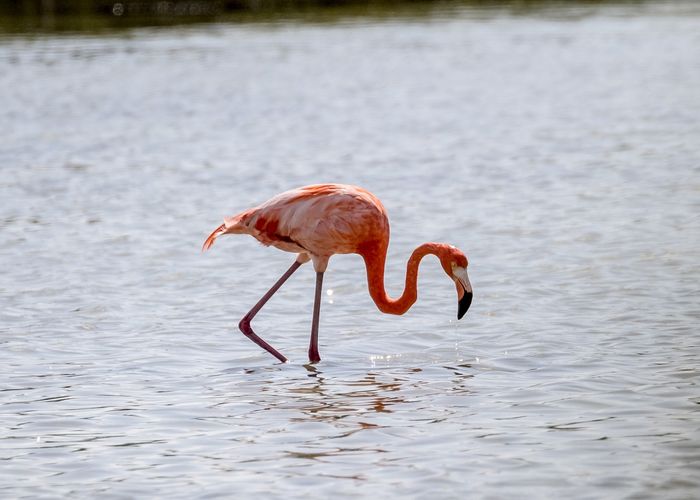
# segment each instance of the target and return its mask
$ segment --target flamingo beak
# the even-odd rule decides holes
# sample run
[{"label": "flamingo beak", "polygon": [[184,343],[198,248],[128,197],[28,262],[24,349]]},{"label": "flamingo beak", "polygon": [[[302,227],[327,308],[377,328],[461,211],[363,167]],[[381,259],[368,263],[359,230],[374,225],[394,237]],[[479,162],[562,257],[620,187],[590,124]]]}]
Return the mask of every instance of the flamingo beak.
[{"label": "flamingo beak", "polygon": [[458,320],[462,318],[465,315],[471,304],[473,296],[473,292],[465,292],[462,298],[458,302]]},{"label": "flamingo beak", "polygon": [[464,316],[468,310],[472,302],[473,296],[472,288],[467,273],[466,268],[455,268],[453,272],[458,294],[458,320]]}]

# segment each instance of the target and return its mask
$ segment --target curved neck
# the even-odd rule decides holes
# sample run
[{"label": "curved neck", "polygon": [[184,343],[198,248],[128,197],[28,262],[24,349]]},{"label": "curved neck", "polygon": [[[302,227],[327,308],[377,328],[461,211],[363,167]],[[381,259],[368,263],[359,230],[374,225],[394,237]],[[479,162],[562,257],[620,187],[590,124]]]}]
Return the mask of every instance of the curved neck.
[{"label": "curved neck", "polygon": [[393,299],[387,295],[384,284],[384,277],[387,246],[378,246],[361,253],[366,265],[369,291],[370,295],[380,311],[386,313],[399,315],[404,313],[417,301],[417,279],[419,263],[423,257],[429,254],[438,255],[439,244],[433,243],[424,243],[415,249],[408,260],[406,274],[404,291],[399,298]]}]

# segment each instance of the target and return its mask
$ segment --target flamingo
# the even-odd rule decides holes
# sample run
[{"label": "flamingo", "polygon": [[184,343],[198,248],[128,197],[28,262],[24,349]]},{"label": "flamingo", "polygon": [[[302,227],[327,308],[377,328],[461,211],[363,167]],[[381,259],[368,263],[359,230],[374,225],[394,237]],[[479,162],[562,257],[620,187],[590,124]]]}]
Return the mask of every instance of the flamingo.
[{"label": "flamingo", "polygon": [[319,363],[318,336],[322,283],[330,257],[335,254],[357,253],[363,258],[366,266],[369,293],[379,310],[384,313],[402,315],[417,301],[417,275],[420,259],[429,254],[437,256],[446,274],[455,282],[458,298],[458,319],[462,318],[470,306],[473,295],[467,272],[468,260],[464,253],[452,245],[431,242],[422,244],[415,249],[408,260],[404,291],[398,299],[391,299],[384,288],[384,271],[390,231],[386,211],[378,198],[368,191],[356,186],[340,184],[315,184],[280,193],[262,204],[229,217],[207,237],[201,251],[207,251],[219,236],[227,234],[249,234],[265,245],[298,254],[291,266],[239,322],[239,328],[244,335],[284,363],[287,359],[252,330],[251,321],[266,303],[300,266],[311,260],[316,273],[316,283],[310,342],[308,353],[310,363]]}]

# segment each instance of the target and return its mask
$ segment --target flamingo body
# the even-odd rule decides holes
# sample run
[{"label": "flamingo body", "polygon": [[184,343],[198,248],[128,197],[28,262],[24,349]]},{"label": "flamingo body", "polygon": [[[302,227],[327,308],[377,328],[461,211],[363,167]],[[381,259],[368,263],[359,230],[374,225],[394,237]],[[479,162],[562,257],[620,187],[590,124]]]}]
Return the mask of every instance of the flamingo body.
[{"label": "flamingo body", "polygon": [[313,260],[317,271],[324,271],[329,257],[335,254],[362,253],[369,243],[387,241],[389,236],[389,222],[383,205],[373,194],[359,187],[337,184],[317,184],[280,193],[261,205],[224,219],[224,223],[205,241],[204,250],[208,249],[213,243],[215,238],[223,234],[249,234],[266,246],[272,246],[284,251],[307,255]]},{"label": "flamingo body", "polygon": [[405,291],[398,299],[389,298],[384,288],[384,268],[389,239],[389,224],[385,209],[379,199],[362,187],[340,184],[316,184],[287,191],[277,195],[260,205],[224,219],[224,223],[212,232],[203,244],[203,250],[208,250],[219,236],[226,234],[249,234],[265,245],[297,254],[296,262],[240,322],[239,327],[250,338],[283,362],[287,359],[255,334],[250,326],[250,321],[266,302],[300,265],[312,259],[317,275],[317,282],[309,357],[312,362],[320,361],[317,344],[318,324],[322,278],[332,254],[356,253],[362,256],[366,265],[370,295],[380,310],[387,313],[403,314],[417,299],[417,274],[419,261],[427,254],[437,255],[445,272],[456,282],[460,319],[471,303],[472,291],[466,271],[468,263],[465,255],[455,247],[440,243],[426,243],[415,249],[408,262]]}]

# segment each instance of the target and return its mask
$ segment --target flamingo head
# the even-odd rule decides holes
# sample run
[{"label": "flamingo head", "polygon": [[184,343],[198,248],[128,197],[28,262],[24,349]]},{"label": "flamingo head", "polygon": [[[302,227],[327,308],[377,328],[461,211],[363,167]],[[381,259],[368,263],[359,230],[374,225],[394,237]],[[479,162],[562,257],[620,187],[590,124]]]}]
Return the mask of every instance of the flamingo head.
[{"label": "flamingo head", "polygon": [[465,315],[471,304],[473,296],[471,284],[467,273],[468,261],[466,255],[460,250],[453,246],[446,245],[444,251],[439,254],[442,267],[448,275],[455,283],[458,296],[458,319],[460,319]]}]

